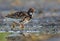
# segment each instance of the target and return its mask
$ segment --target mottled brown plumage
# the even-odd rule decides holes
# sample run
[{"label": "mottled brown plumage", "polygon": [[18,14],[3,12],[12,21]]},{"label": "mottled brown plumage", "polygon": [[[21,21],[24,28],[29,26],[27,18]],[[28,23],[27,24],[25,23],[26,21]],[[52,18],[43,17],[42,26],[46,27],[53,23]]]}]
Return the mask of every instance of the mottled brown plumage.
[{"label": "mottled brown plumage", "polygon": [[[32,19],[32,16],[34,12],[34,8],[30,8],[27,12],[24,11],[12,13],[13,14],[9,14],[5,17],[16,19],[21,19],[20,24],[19,22],[20,28],[24,28],[24,24],[29,22],[30,19]],[[17,24],[19,23],[13,22],[16,24]],[[14,29],[14,24],[13,27]]]},{"label": "mottled brown plumage", "polygon": [[16,19],[21,19],[22,23],[25,19],[25,17],[28,22],[31,18],[32,20],[32,16],[34,12],[34,8],[30,8],[28,11],[28,12],[23,11],[19,12],[11,13],[13,14],[9,14],[5,17]]}]

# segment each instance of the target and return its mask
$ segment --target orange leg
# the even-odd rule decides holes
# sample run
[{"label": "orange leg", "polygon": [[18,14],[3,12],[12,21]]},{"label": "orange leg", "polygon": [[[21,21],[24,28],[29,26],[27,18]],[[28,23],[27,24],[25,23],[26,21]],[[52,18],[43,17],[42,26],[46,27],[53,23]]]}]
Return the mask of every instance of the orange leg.
[{"label": "orange leg", "polygon": [[20,24],[20,29],[22,34],[24,29],[24,24]]},{"label": "orange leg", "polygon": [[24,24],[20,24],[20,28],[23,29],[24,29]]},{"label": "orange leg", "polygon": [[20,24],[20,33],[21,31],[20,35],[21,33],[24,37],[25,35],[23,33],[24,28],[24,24]]}]

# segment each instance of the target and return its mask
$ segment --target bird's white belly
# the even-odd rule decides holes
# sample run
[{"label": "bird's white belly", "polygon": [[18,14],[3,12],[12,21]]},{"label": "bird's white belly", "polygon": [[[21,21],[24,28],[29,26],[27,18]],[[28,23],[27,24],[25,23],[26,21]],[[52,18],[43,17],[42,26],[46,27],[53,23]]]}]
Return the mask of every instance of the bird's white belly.
[{"label": "bird's white belly", "polygon": [[25,24],[26,24],[30,21],[26,20],[22,22],[24,23]]}]

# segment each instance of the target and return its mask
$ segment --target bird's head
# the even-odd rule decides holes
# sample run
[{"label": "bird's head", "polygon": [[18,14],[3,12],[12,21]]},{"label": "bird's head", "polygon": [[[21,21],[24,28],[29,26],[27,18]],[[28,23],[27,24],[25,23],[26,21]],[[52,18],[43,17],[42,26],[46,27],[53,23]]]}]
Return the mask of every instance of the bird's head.
[{"label": "bird's head", "polygon": [[32,13],[32,15],[35,11],[35,9],[34,8],[30,8],[28,11],[28,13]]}]

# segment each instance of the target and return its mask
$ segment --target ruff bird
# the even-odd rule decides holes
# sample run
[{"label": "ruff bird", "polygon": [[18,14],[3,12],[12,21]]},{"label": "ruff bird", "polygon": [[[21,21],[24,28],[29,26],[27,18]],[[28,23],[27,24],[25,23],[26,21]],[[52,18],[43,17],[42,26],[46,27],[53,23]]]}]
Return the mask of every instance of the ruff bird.
[{"label": "ruff bird", "polygon": [[[27,12],[24,11],[12,13],[13,14],[9,14],[5,17],[16,19],[21,19],[19,22],[20,27],[23,28],[24,28],[24,24],[28,23],[32,18],[35,10],[34,8],[30,8]],[[13,29],[15,27],[13,24]],[[13,23],[18,24],[16,22]]]},{"label": "ruff bird", "polygon": [[21,19],[20,23],[21,22],[24,24],[30,20],[31,19],[32,19],[34,11],[34,8],[30,8],[28,11],[28,12],[23,11],[19,12],[11,13],[13,14],[9,14],[5,17],[16,19]]}]

